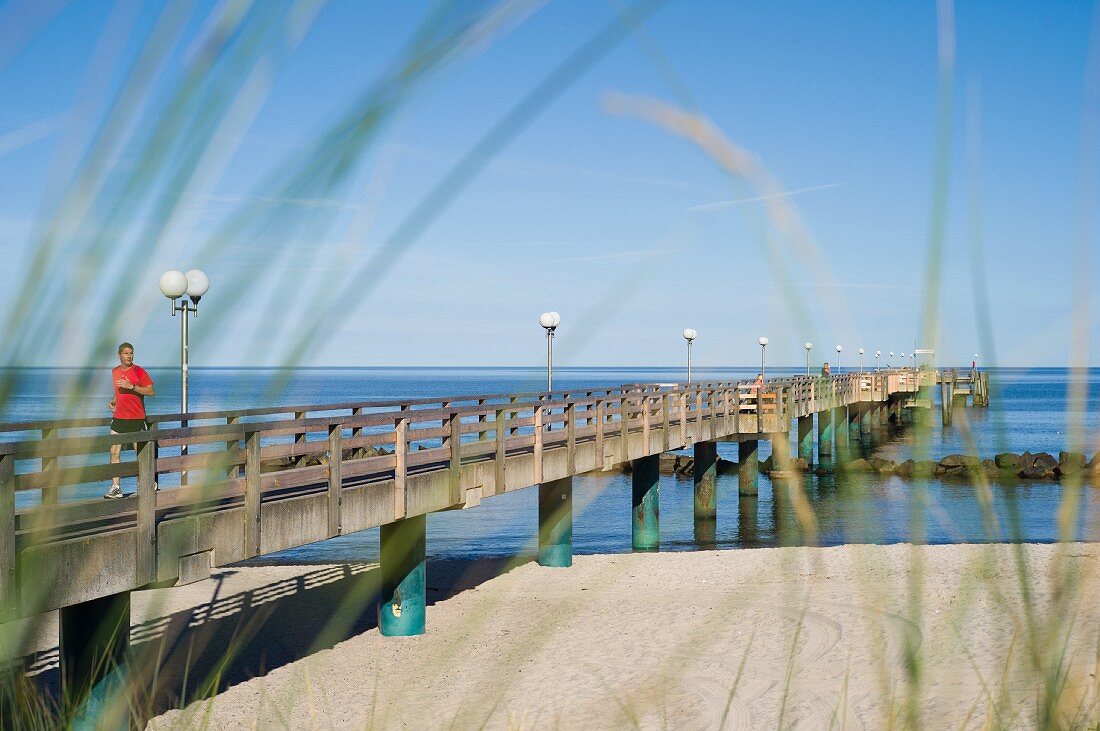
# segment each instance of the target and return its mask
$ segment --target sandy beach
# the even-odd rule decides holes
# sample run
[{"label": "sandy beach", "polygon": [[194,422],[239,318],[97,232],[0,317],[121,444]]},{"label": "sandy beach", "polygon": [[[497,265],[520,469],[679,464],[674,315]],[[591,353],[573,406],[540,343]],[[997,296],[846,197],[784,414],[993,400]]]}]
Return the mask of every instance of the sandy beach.
[{"label": "sandy beach", "polygon": [[[429,563],[428,634],[412,638],[383,638],[373,626],[372,610],[318,639],[315,633],[337,616],[342,599],[358,607],[377,577],[370,566],[288,566],[231,568],[200,584],[141,593],[134,603],[135,636],[156,631],[169,639],[169,662],[189,645],[192,659],[203,656],[203,642],[222,652],[232,632],[244,637],[240,662],[249,669],[227,672],[219,695],[155,717],[150,728],[437,728],[667,728],[885,728],[915,713],[928,728],[1034,725],[1039,692],[1032,658],[1065,646],[1069,671],[1061,706],[1067,719],[1094,718],[1099,615],[1096,569],[1100,548],[1092,544],[1005,546],[857,546],[577,557],[569,570],[490,562]],[[1027,605],[1039,625],[1049,628],[1057,615],[1072,622],[1067,638],[1030,633]],[[1057,565],[1077,578],[1078,590],[1055,601],[1050,590]],[[906,666],[907,647],[920,669],[920,693],[914,697]],[[1018,566],[1029,571],[1031,596],[1022,599]],[[190,617],[190,640],[172,641],[184,625],[179,617]],[[220,623],[222,635],[203,631],[203,625]]]}]

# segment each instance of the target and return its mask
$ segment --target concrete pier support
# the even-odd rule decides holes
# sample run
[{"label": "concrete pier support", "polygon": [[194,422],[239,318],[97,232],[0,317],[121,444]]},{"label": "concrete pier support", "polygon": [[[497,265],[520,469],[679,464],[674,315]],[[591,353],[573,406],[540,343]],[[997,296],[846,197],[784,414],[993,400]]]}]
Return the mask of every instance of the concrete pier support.
[{"label": "concrete pier support", "polygon": [[381,525],[380,530],[380,568],[381,580],[378,622],[381,634],[387,636],[409,636],[423,634],[425,630],[426,578],[425,556],[426,552],[426,515],[420,515]]},{"label": "concrete pier support", "polygon": [[693,471],[694,493],[694,517],[695,521],[704,520],[715,521],[717,510],[716,484],[717,476],[717,443],[712,441],[701,441],[694,444],[694,464]]},{"label": "concrete pier support", "polygon": [[868,437],[872,434],[874,415],[874,404],[868,402],[858,404],[859,424],[859,432],[864,437]]},{"label": "concrete pier support", "polygon": [[548,567],[568,567],[572,565],[572,477],[565,478],[540,484],[538,502],[539,521],[538,536],[538,564]]},{"label": "concrete pier support", "polygon": [[847,407],[842,406],[832,409],[833,430],[835,443],[834,452],[834,458],[836,463],[840,464],[849,460],[849,427]]},{"label": "concrete pier support", "polygon": [[[130,623],[130,592],[126,591],[59,609],[59,657],[60,673],[64,691],[69,698],[82,700],[82,707],[77,720],[87,724],[91,728],[105,722],[103,712],[109,698],[122,687],[121,679],[129,645]],[[112,703],[116,711],[127,710],[126,703]]]},{"label": "concrete pier support", "polygon": [[831,463],[833,454],[833,437],[832,414],[831,410],[826,409],[818,412],[817,417],[818,451],[819,462],[822,464]]},{"label": "concrete pier support", "polygon": [[738,513],[738,528],[739,542],[746,547],[755,545],[758,540],[758,520],[759,500],[757,496],[741,494],[739,498]]},{"label": "concrete pier support", "polygon": [[953,392],[953,383],[944,378],[941,382],[941,416],[942,426],[946,427],[951,426],[952,422]]},{"label": "concrete pier support", "polygon": [[758,494],[758,481],[759,467],[758,440],[743,440],[738,443],[738,463],[739,495],[754,496]]},{"label": "concrete pier support", "polygon": [[791,458],[790,437],[788,432],[778,432],[769,435],[769,439],[771,444],[773,471],[785,473],[790,471],[791,467]]},{"label": "concrete pier support", "polygon": [[659,547],[659,473],[660,455],[651,455],[631,461],[632,477],[632,546],[634,551],[657,551]]},{"label": "concrete pier support", "polygon": [[807,466],[813,466],[814,462],[814,423],[813,414],[799,417],[797,421],[798,456],[806,461]]}]

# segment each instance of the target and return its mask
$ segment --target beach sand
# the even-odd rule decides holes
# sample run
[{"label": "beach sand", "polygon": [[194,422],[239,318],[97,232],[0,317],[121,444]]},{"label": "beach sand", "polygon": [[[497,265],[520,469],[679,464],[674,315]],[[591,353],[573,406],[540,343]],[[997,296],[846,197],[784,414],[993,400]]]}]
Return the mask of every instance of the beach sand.
[{"label": "beach sand", "polygon": [[[1100,547],[1086,544],[911,547],[907,545],[780,548],[685,553],[579,556],[568,570],[544,568],[531,562],[429,562],[428,634],[410,638],[382,638],[368,609],[318,641],[315,634],[333,618],[342,616],[341,599],[359,607],[378,577],[368,566],[232,567],[214,581],[146,593],[135,604],[135,620],[149,630],[173,625],[163,617],[189,617],[193,635],[208,621],[245,629],[268,619],[242,646],[243,671],[229,672],[219,695],[155,717],[149,727],[272,728],[719,728],[822,728],[886,728],[915,718],[925,727],[1035,726],[1041,696],[1032,657],[1067,647],[1068,679],[1062,701],[1065,719],[1095,718]],[[1045,636],[1031,643],[1027,607],[1044,627],[1058,616],[1073,621],[1069,636]],[[1050,589],[1056,569],[1078,576],[1078,590],[1055,605]],[[916,654],[921,691],[914,697],[906,667],[907,652]],[[1017,556],[1031,576],[1029,599],[1021,597]],[[224,652],[228,629],[223,627],[213,649]],[[189,643],[175,641],[177,655]]]}]

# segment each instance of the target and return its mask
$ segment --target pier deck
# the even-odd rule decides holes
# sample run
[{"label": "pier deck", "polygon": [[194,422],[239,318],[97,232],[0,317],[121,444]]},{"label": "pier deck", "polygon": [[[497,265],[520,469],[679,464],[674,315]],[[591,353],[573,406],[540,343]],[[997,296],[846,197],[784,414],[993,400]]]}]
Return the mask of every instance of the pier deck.
[{"label": "pier deck", "polygon": [[[157,583],[198,581],[218,566],[438,511],[472,507],[493,496],[709,441],[752,441],[789,432],[793,420],[863,402],[881,404],[909,398],[919,387],[916,371],[891,370],[823,377],[771,379],[761,391],[748,381],[666,385],[633,385],[610,389],[474,396],[383,403],[371,402],[265,408],[151,417],[154,429],[131,435],[87,435],[88,430],[106,431],[106,419],[2,425],[0,448],[0,602],[8,619],[82,603]],[[108,481],[113,477],[137,477],[137,492],[121,500],[57,501],[68,486]],[[137,442],[136,460],[106,464],[110,445]],[[15,510],[15,494],[39,490],[43,504]],[[156,484],[186,471],[189,485],[155,491]]]}]

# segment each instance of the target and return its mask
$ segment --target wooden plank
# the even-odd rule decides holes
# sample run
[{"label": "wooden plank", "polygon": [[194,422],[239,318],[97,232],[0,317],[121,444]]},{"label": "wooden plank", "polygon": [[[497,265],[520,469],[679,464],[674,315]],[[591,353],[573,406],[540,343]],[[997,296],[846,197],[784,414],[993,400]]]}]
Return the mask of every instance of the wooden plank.
[{"label": "wooden plank", "polygon": [[340,535],[342,530],[341,511],[343,449],[342,440],[342,427],[338,424],[330,427],[328,438],[328,534],[330,538]]},{"label": "wooden plank", "polygon": [[156,442],[147,441],[137,444],[137,501],[135,551],[135,565],[136,582],[139,587],[156,580],[156,528],[155,524],[156,502]]},{"label": "wooden plank", "polygon": [[243,553],[245,558],[258,555],[260,550],[261,492],[262,486],[260,432],[253,432],[246,437],[245,452],[244,516],[244,540]]},{"label": "wooden plank", "polygon": [[138,468],[134,462],[127,461],[114,464],[91,465],[66,468],[44,472],[34,472],[22,474],[15,476],[15,491],[25,491],[45,488],[48,484],[56,487],[66,485],[72,485],[103,481],[117,477],[135,476]]}]

